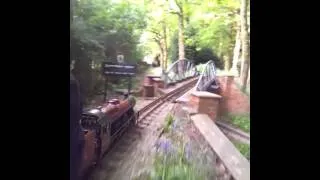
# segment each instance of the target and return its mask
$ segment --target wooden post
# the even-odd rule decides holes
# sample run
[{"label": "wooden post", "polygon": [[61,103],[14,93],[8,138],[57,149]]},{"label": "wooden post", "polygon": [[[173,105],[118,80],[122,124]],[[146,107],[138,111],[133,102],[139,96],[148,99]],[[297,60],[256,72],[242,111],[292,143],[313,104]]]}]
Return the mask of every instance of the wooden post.
[{"label": "wooden post", "polygon": [[132,79],[130,75],[128,85],[128,95],[130,95],[131,88],[132,84]]},{"label": "wooden post", "polygon": [[107,98],[107,91],[108,79],[109,78],[105,77],[104,91],[104,102],[106,102]]}]

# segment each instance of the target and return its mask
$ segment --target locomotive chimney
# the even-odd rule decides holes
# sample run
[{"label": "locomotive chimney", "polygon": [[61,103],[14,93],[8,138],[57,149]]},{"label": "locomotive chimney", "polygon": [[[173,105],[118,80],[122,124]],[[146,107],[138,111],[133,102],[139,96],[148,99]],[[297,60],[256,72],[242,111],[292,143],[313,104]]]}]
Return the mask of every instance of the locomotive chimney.
[{"label": "locomotive chimney", "polygon": [[108,102],[109,103],[113,105],[117,105],[121,102],[117,99],[113,99]]}]

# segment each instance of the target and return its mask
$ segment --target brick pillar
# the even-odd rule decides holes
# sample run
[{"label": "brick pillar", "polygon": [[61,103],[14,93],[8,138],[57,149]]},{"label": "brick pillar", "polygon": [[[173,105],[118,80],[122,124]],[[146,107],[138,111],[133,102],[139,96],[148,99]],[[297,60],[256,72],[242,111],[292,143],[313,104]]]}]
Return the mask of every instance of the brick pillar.
[{"label": "brick pillar", "polygon": [[154,97],[154,86],[152,85],[144,85],[143,94],[144,97]]},{"label": "brick pillar", "polygon": [[155,87],[155,96],[161,95],[158,90],[160,88],[164,88],[164,81],[160,79],[154,79],[153,84]]},{"label": "brick pillar", "polygon": [[221,98],[221,96],[219,95],[204,91],[196,91],[191,93],[190,105],[192,106],[196,113],[199,113],[206,114],[214,121],[216,121],[217,116],[219,108],[219,102]]}]

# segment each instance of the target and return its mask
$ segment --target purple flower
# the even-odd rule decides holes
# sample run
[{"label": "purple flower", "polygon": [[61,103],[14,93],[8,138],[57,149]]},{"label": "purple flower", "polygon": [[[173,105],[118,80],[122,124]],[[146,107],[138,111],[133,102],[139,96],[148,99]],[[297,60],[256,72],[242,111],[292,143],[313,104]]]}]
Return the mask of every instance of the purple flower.
[{"label": "purple flower", "polygon": [[160,148],[163,152],[167,154],[168,153],[169,153],[172,148],[172,144],[170,140],[167,139],[160,142]]}]

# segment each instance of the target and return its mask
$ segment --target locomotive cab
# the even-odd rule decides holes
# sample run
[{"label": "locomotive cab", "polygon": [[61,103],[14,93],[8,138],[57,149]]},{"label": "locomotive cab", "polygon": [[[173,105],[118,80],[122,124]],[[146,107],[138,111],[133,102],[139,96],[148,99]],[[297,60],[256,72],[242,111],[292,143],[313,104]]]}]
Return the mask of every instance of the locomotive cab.
[{"label": "locomotive cab", "polygon": [[100,159],[101,146],[100,135],[100,131],[101,127],[99,123],[100,120],[104,118],[104,114],[98,109],[93,109],[89,110],[86,110],[83,112],[81,117],[80,124],[83,129],[85,142],[84,143],[82,162],[80,172],[82,176],[84,172],[85,172]]},{"label": "locomotive cab", "polygon": [[112,143],[114,141],[135,121],[135,116],[133,108],[135,104],[135,100],[132,96],[124,100],[114,99],[109,100],[108,103],[96,108],[92,109],[85,110],[82,114],[80,122],[84,132],[85,141],[83,157],[81,167],[81,175],[84,175],[84,171],[85,172],[100,159],[103,154],[108,150]]}]

